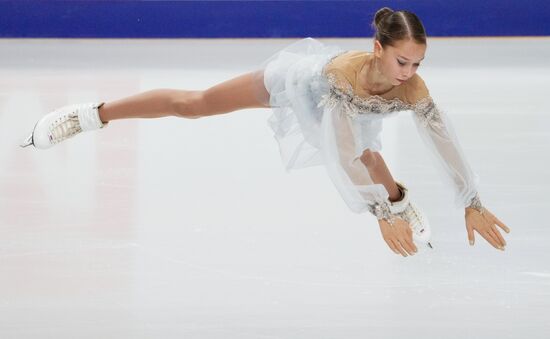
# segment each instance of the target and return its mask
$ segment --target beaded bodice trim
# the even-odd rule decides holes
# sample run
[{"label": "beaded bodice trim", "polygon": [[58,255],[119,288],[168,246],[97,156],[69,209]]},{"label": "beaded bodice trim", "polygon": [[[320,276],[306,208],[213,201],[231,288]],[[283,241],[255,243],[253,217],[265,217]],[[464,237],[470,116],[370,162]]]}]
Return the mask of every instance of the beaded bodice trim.
[{"label": "beaded bodice trim", "polygon": [[[344,112],[351,118],[355,118],[362,115],[370,115],[374,118],[378,117],[382,118],[396,112],[410,110],[416,113],[422,124],[437,128],[444,127],[440,112],[430,95],[412,104],[407,103],[398,98],[386,99],[378,95],[373,95],[367,98],[356,95],[351,84],[347,83],[343,89],[338,86],[336,76],[331,73],[326,73],[323,68],[323,72],[329,85],[329,92],[323,95],[318,103],[318,107],[326,106],[331,107],[341,104]],[[327,65],[335,58],[341,54],[340,53],[330,59]]]}]

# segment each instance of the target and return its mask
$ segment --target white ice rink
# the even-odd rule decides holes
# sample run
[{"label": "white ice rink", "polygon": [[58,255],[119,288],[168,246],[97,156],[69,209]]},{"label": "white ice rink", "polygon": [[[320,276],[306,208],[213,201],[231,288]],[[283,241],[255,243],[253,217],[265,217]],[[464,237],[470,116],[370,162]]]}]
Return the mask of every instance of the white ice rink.
[{"label": "white ice rink", "polygon": [[[40,116],[69,103],[113,100],[155,88],[203,89],[253,69],[276,51],[298,39],[252,40],[0,40],[0,339],[147,338],[238,339],[491,338],[550,338],[550,109],[547,100],[550,95],[550,38],[479,39],[430,39],[426,59],[419,70],[437,103],[450,117],[471,166],[480,176],[480,195],[485,205],[512,229],[510,235],[502,232],[508,244],[504,252],[495,249],[476,233],[476,246],[469,246],[462,210],[457,210],[413,124],[410,111],[384,121],[382,153],[394,177],[408,185],[415,203],[425,211],[432,225],[434,250],[406,258],[394,254],[383,241],[375,218],[369,214],[353,214],[344,203],[322,167],[286,173],[280,161],[277,145],[266,122],[271,112],[267,109],[250,109],[198,120],[170,119],[113,121],[105,130],[83,134],[47,151],[18,148]],[[371,39],[318,39],[348,49],[372,50]]]}]

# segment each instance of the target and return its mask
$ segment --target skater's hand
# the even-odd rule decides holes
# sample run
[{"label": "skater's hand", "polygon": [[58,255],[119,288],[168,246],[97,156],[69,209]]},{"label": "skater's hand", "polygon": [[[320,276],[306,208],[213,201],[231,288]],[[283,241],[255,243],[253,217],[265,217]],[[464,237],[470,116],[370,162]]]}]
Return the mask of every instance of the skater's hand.
[{"label": "skater's hand", "polygon": [[392,251],[397,254],[401,254],[404,258],[409,255],[413,255],[417,252],[417,248],[413,242],[412,231],[408,223],[402,219],[398,218],[394,218],[394,224],[392,225],[384,219],[379,219],[378,222],[384,239]]},{"label": "skater's hand", "polygon": [[481,213],[476,209],[468,207],[465,211],[466,226],[470,245],[474,245],[474,230],[478,232],[483,238],[493,246],[498,249],[504,250],[506,243],[496,226],[498,226],[503,229],[506,233],[510,233],[510,229],[487,209],[483,207],[483,213]]}]

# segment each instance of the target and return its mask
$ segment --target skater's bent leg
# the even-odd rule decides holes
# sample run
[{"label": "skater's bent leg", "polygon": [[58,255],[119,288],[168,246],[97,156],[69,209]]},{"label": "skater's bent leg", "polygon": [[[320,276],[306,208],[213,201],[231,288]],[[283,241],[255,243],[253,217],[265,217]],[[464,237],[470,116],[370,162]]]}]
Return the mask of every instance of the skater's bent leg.
[{"label": "skater's bent leg", "polygon": [[373,152],[368,149],[362,153],[361,160],[368,170],[370,176],[374,183],[379,184],[383,184],[389,194],[389,200],[393,202],[399,200],[401,197],[401,193],[392,176],[382,157],[379,152]]},{"label": "skater's bent leg", "polygon": [[118,119],[137,118],[158,118],[168,116],[174,116],[188,118],[195,118],[231,112],[239,109],[252,108],[264,108],[269,107],[269,94],[263,85],[263,71],[256,71],[247,73],[214,86],[206,90],[192,90],[158,89],[148,91],[114,101],[105,103],[99,110],[99,115],[102,122],[107,122]]}]

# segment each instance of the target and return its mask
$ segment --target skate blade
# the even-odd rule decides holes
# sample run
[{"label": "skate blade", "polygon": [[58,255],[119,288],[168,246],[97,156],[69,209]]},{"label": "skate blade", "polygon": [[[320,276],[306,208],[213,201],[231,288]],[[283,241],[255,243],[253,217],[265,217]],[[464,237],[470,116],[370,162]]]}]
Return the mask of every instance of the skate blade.
[{"label": "skate blade", "polygon": [[20,147],[24,148],[30,146],[30,145],[34,145],[33,140],[33,133],[31,133],[20,145]]}]

